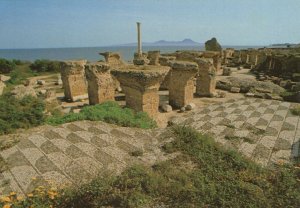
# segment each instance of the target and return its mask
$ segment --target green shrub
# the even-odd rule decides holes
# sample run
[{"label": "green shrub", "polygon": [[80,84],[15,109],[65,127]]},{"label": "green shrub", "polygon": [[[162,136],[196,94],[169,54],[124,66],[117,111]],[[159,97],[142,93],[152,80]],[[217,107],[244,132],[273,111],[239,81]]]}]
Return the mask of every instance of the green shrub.
[{"label": "green shrub", "polygon": [[0,73],[8,73],[15,69],[16,65],[14,62],[6,59],[0,58]]},{"label": "green shrub", "polygon": [[297,115],[299,115],[300,117],[300,105],[297,105],[297,106],[291,109],[292,114]]},{"label": "green shrub", "polygon": [[33,71],[40,72],[60,72],[61,68],[61,65],[59,61],[53,61],[44,59],[40,60],[39,59],[30,65],[30,67]]},{"label": "green shrub", "polygon": [[44,119],[43,110],[44,112],[44,104],[42,100],[29,96],[24,97],[23,99],[19,100],[8,94],[0,96],[0,135],[10,133],[19,128],[28,128],[32,127],[37,126],[43,123]]},{"label": "green shrub", "polygon": [[150,128],[156,127],[156,124],[146,113],[142,112],[135,113],[134,111],[128,108],[121,108],[117,102],[110,101],[102,104],[91,106],[87,106],[82,109],[79,113],[72,113],[61,116],[53,116],[48,118],[46,122],[49,124],[56,125],[74,121],[82,120],[101,121],[118,125],[123,126],[131,127]]}]

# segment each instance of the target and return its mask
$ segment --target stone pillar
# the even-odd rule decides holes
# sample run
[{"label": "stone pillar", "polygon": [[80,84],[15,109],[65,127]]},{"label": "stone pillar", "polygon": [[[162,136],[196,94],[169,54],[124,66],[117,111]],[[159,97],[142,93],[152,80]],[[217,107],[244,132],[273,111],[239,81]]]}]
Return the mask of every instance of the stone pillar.
[{"label": "stone pillar", "polygon": [[246,62],[244,63],[248,64],[249,62],[249,57],[250,59],[249,54],[246,54]]},{"label": "stone pillar", "polygon": [[100,63],[94,63],[92,64],[87,64],[85,67],[85,71],[88,83],[88,89],[89,101],[90,105],[92,105],[102,103],[106,101],[113,101],[115,96],[115,86],[114,81],[110,73],[110,67],[108,64]]},{"label": "stone pillar", "polygon": [[170,67],[164,66],[151,66],[132,66],[125,68],[127,69],[114,70],[113,69],[111,73],[118,79],[125,94],[126,105],[131,108],[138,112],[139,111],[147,112],[150,117],[155,117],[158,112],[159,104],[159,97],[158,92],[160,84],[170,69]]},{"label": "stone pillar", "polygon": [[150,65],[160,65],[159,63],[160,51],[148,51],[149,66]]},{"label": "stone pillar", "polygon": [[142,53],[142,47],[141,36],[141,32],[140,27],[141,23],[139,22],[137,22],[137,30],[138,44],[137,52],[140,56]]},{"label": "stone pillar", "polygon": [[109,64],[109,65],[114,67],[117,66],[124,65],[124,63],[121,58],[120,54],[115,52],[102,52],[98,54],[101,55],[105,58],[105,62]]},{"label": "stone pillar", "polygon": [[66,61],[62,63],[62,69],[61,74],[64,90],[65,98],[68,100],[74,101],[88,98],[87,89],[87,85],[85,76],[85,72],[84,68],[87,61],[85,60],[79,60],[77,61]]},{"label": "stone pillar", "polygon": [[192,101],[194,92],[194,81],[193,79],[195,75],[196,75],[198,71],[198,67],[196,63],[192,62],[182,61],[174,61],[170,63],[172,68],[171,71],[169,87],[169,104],[175,107],[179,108],[184,106]]},{"label": "stone pillar", "polygon": [[212,60],[208,59],[202,59],[197,59],[196,61],[198,65],[199,69],[198,76],[197,74],[196,81],[196,93],[198,96],[205,97],[213,97],[215,93],[216,83],[216,74],[215,69],[213,65]]}]

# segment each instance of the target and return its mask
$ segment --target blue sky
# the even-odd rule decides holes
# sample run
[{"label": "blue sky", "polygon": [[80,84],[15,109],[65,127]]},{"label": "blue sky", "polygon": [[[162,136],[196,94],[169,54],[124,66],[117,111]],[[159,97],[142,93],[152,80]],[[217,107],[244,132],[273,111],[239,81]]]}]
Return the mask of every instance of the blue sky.
[{"label": "blue sky", "polygon": [[102,46],[136,42],[136,22],[140,21],[142,25],[142,41],[147,42],[162,40],[181,40],[185,38],[190,38],[198,42],[204,42],[212,37],[216,37],[222,45],[265,45],[285,42],[300,43],[300,0],[0,0],[0,48],[33,48],[66,47]]}]

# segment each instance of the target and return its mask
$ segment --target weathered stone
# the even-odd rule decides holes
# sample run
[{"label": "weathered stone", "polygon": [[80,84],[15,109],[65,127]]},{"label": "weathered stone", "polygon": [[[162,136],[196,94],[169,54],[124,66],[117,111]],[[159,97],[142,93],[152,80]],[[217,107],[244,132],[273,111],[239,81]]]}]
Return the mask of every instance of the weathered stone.
[{"label": "weathered stone", "polygon": [[2,95],[5,87],[6,85],[5,86],[4,82],[0,81],[0,95]]},{"label": "weathered stone", "polygon": [[222,48],[220,44],[218,43],[216,38],[212,38],[212,39],[205,42],[205,47],[206,51],[220,51],[221,53],[222,49]]},{"label": "weathered stone", "polygon": [[0,73],[0,81],[5,82],[11,79],[11,77],[10,76],[2,75]]},{"label": "weathered stone", "polygon": [[37,84],[36,79],[27,79],[24,81],[24,85],[27,86],[31,86],[36,84],[36,82]]},{"label": "weathered stone", "polygon": [[45,85],[46,83],[46,81],[44,80],[38,80],[35,82],[39,85]]},{"label": "weathered stone", "polygon": [[109,65],[113,67],[117,66],[121,66],[125,64],[124,63],[121,58],[120,54],[115,52],[103,52],[98,54],[104,56],[105,60],[105,62],[109,64]]},{"label": "weathered stone", "polygon": [[212,97],[215,92],[216,84],[216,74],[215,69],[212,63],[212,61],[213,60],[209,59],[199,58],[201,59],[197,59],[196,62],[198,65],[199,69],[198,74],[196,77],[196,94],[203,97],[205,96],[209,97]]},{"label": "weathered stone", "polygon": [[169,102],[172,106],[180,108],[191,102],[193,98],[194,88],[194,83],[193,78],[196,74],[198,71],[198,66],[196,63],[183,61],[174,61],[170,63],[172,67],[170,78],[169,89]]},{"label": "weathered stone", "polygon": [[188,111],[195,109],[196,105],[194,103],[190,103],[186,105],[185,109]]},{"label": "weathered stone", "polygon": [[31,86],[17,85],[11,92],[13,96],[19,99],[21,99],[26,96],[31,96],[35,97],[37,96],[35,91]]},{"label": "weathered stone", "polygon": [[147,58],[147,53],[143,53],[139,54],[140,53],[134,53],[134,57],[133,61],[134,65],[146,65],[150,62],[149,61]]},{"label": "weathered stone", "polygon": [[254,97],[254,93],[249,92],[244,95],[247,97]]},{"label": "weathered stone", "polygon": [[240,88],[236,87],[231,87],[230,92],[235,93],[239,93],[240,92]]},{"label": "weathered stone", "polygon": [[57,78],[57,82],[56,80],[55,85],[62,85],[63,83],[61,78],[61,74],[59,74]]},{"label": "weathered stone", "polygon": [[62,69],[61,73],[63,84],[64,89],[65,97],[68,100],[74,101],[88,98],[87,89],[87,85],[85,76],[85,72],[84,68],[86,63],[86,60],[81,60],[77,61],[66,61],[62,63]]},{"label": "weathered stone", "polygon": [[159,65],[159,63],[160,51],[148,51],[149,66],[150,65]]},{"label": "weathered stone", "polygon": [[56,91],[54,90],[46,90],[45,97],[46,100],[49,101],[57,99],[56,98]]},{"label": "weathered stone", "polygon": [[99,63],[88,64],[85,66],[85,70],[86,76],[88,83],[88,87],[89,103],[92,105],[102,103],[106,101],[113,100],[114,100],[115,92],[115,87],[113,79],[110,73],[110,66],[105,63],[101,63],[97,62]]},{"label": "weathered stone", "polygon": [[169,67],[163,66],[153,66],[147,65],[149,66],[128,66],[125,68],[121,68],[117,70],[112,70],[111,73],[118,79],[125,94],[126,105],[136,111],[141,111],[148,112],[149,116],[154,117],[158,112],[159,102],[159,98],[158,91],[160,84],[170,69]]},{"label": "weathered stone", "polygon": [[164,103],[164,104],[161,105],[161,109],[165,112],[171,112],[172,110],[172,106]]},{"label": "weathered stone", "polygon": [[231,74],[232,73],[230,68],[226,67],[223,69],[223,76],[230,76]]}]

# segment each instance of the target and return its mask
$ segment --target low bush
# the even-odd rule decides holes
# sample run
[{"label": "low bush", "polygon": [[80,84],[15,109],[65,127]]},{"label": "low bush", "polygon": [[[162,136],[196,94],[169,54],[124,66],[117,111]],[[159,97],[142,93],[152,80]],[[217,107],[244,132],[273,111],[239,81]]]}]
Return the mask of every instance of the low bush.
[{"label": "low bush", "polygon": [[61,116],[54,116],[47,118],[46,122],[49,124],[56,125],[74,121],[82,120],[101,121],[118,125],[122,126],[133,127],[146,128],[144,129],[156,127],[156,124],[146,113],[142,112],[135,113],[134,111],[128,108],[121,108],[117,102],[110,101],[102,104],[91,106],[87,106],[82,109],[79,113],[71,113]]},{"label": "low bush", "polygon": [[16,64],[12,61],[6,59],[0,58],[0,73],[8,73],[14,70],[16,66]]},{"label": "low bush", "polygon": [[[89,208],[104,207],[263,207],[300,207],[300,188],[299,183],[300,171],[298,167],[278,165],[271,169],[263,168],[241,156],[238,152],[224,149],[215,143],[212,138],[198,133],[189,127],[175,126],[172,131],[173,142],[167,144],[168,152],[181,152],[176,158],[156,164],[152,167],[136,166],[129,168],[119,176],[107,176],[96,178],[86,185],[65,189],[57,192],[49,191],[36,191],[24,200],[20,201],[15,200],[13,207],[43,207],[78,208],[85,207]],[[11,196],[5,200],[11,200]]]},{"label": "low bush", "polygon": [[30,65],[31,70],[38,72],[60,72],[61,68],[61,65],[59,61],[53,61],[44,59],[40,60],[39,59]]},{"label": "low bush", "polygon": [[300,105],[298,105],[296,106],[291,109],[291,113],[295,115],[299,115],[300,117]]},{"label": "low bush", "polygon": [[20,100],[15,98],[8,94],[0,96],[0,135],[3,134],[11,133],[15,130],[19,128],[28,128],[40,125],[44,122],[44,117],[43,113],[44,109],[44,105],[43,101],[35,97],[27,96]]}]

